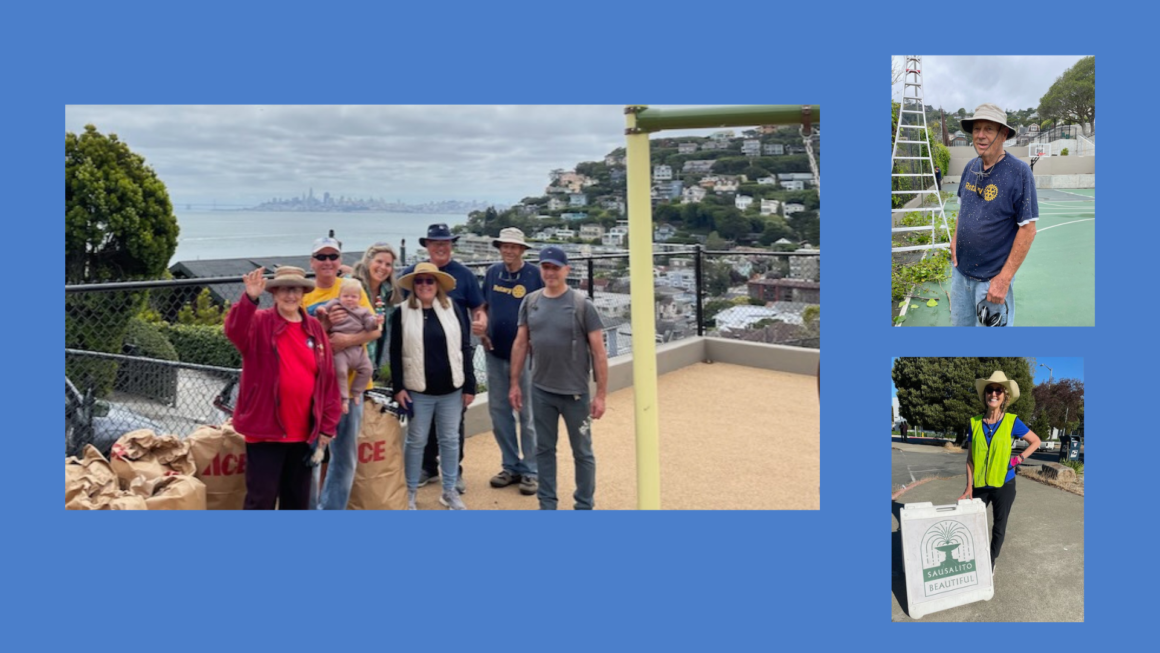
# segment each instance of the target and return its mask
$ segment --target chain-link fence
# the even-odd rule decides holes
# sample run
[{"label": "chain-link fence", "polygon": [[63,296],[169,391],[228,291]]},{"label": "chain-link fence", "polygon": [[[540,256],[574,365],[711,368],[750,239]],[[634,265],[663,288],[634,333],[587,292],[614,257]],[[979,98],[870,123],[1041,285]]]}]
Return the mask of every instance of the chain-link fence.
[{"label": "chain-link fence", "polygon": [[[242,359],[222,330],[228,306],[244,292],[240,276],[227,277],[66,286],[66,453],[76,453],[90,441],[106,452],[120,434],[142,427],[185,436],[199,425],[221,423],[233,406]],[[653,262],[656,339],[659,343],[706,335],[793,346],[817,348],[820,342],[820,254],[816,251],[783,252],[753,251],[704,251],[697,247],[656,253]],[[569,284],[587,293],[601,317],[610,358],[632,352],[631,295],[628,254],[573,255]],[[477,346],[475,358],[477,381],[486,383],[484,352]],[[464,261],[480,277],[493,261]],[[260,307],[271,307],[271,297],[264,295]]]}]

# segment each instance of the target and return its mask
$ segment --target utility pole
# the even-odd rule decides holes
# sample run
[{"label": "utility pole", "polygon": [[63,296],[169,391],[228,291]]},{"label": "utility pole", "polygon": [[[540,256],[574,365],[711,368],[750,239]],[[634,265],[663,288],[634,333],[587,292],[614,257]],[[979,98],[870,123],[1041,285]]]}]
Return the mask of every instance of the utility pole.
[{"label": "utility pole", "polygon": [[[1051,367],[1041,363],[1040,362],[1038,366],[1047,368],[1049,371],[1049,388],[1051,387],[1053,378],[1053,370]],[[1050,433],[1049,436],[1050,438]]]}]

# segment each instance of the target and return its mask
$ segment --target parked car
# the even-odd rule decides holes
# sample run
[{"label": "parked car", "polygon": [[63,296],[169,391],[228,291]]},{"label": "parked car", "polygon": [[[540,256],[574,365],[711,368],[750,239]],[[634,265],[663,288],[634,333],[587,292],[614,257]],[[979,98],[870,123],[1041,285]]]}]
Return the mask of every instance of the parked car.
[{"label": "parked car", "polygon": [[125,433],[140,429],[150,429],[163,434],[165,430],[160,424],[141,415],[126,406],[112,402],[95,399],[91,387],[82,395],[66,376],[66,455],[79,455],[86,444],[92,444],[107,458],[114,443]]}]

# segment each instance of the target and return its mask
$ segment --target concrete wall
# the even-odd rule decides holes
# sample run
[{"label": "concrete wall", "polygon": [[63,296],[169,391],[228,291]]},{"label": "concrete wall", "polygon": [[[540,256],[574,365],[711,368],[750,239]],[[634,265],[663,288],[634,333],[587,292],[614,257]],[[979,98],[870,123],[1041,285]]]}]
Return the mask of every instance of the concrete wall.
[{"label": "concrete wall", "polygon": [[[1095,188],[1094,174],[1048,175],[1038,175],[1034,176],[1037,189],[1076,189]],[[944,183],[959,183],[961,178],[957,176],[944,178]],[[1036,166],[1036,172],[1038,172],[1043,159]]]},{"label": "concrete wall", "polygon": [[[821,350],[779,346],[719,338],[695,337],[656,346],[657,372],[660,376],[699,362],[719,362],[806,375],[816,374]],[[478,396],[467,412],[465,419],[465,433],[468,437],[492,430],[488,404],[488,392]],[[609,362],[609,393],[613,392],[633,385],[632,355],[618,357]]]},{"label": "concrete wall", "polygon": [[[1035,166],[1034,171],[1036,175],[1060,175],[1095,174],[1095,157],[1082,157],[1076,156],[1074,151],[1069,150],[1069,156],[1061,156],[1041,157]],[[957,180],[964,168],[976,155],[973,147],[950,147],[951,156],[950,171],[945,171],[953,174],[944,174],[944,181],[953,178]],[[1020,160],[1030,164],[1030,159],[1027,155],[1027,146],[1020,147],[1007,150],[1009,156],[1014,155]],[[1070,142],[1075,145],[1075,140]]]}]

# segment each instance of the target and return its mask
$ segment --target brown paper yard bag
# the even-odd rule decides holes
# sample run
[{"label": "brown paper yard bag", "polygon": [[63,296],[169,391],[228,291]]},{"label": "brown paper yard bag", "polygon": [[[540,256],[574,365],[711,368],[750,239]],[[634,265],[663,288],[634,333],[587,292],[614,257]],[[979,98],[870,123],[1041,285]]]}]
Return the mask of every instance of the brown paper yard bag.
[{"label": "brown paper yard bag", "polygon": [[139,476],[132,481],[130,491],[143,498],[148,510],[206,510],[206,485],[193,476],[172,475],[148,480]]},{"label": "brown paper yard bag", "polygon": [[395,414],[389,411],[385,405],[368,393],[365,397],[363,418],[358,441],[358,462],[353,485],[347,508],[369,510],[404,510],[407,504],[403,457],[403,430]]},{"label": "brown paper yard bag", "polygon": [[203,426],[185,439],[197,470],[195,475],[206,487],[206,507],[210,510],[243,510],[246,493],[245,467],[246,457],[246,448],[244,437],[233,430],[231,423],[227,422],[220,428]]},{"label": "brown paper yard bag", "polygon": [[197,469],[189,455],[189,446],[175,435],[158,435],[148,428],[127,433],[117,440],[112,449],[111,464],[119,479],[121,488],[128,489],[132,481],[138,477],[150,480],[169,475],[181,475],[192,476]]},{"label": "brown paper yard bag", "polygon": [[66,510],[136,509],[145,510],[145,500],[120,489],[118,479],[110,464],[94,446],[86,445],[81,459],[70,457],[66,458]]}]

